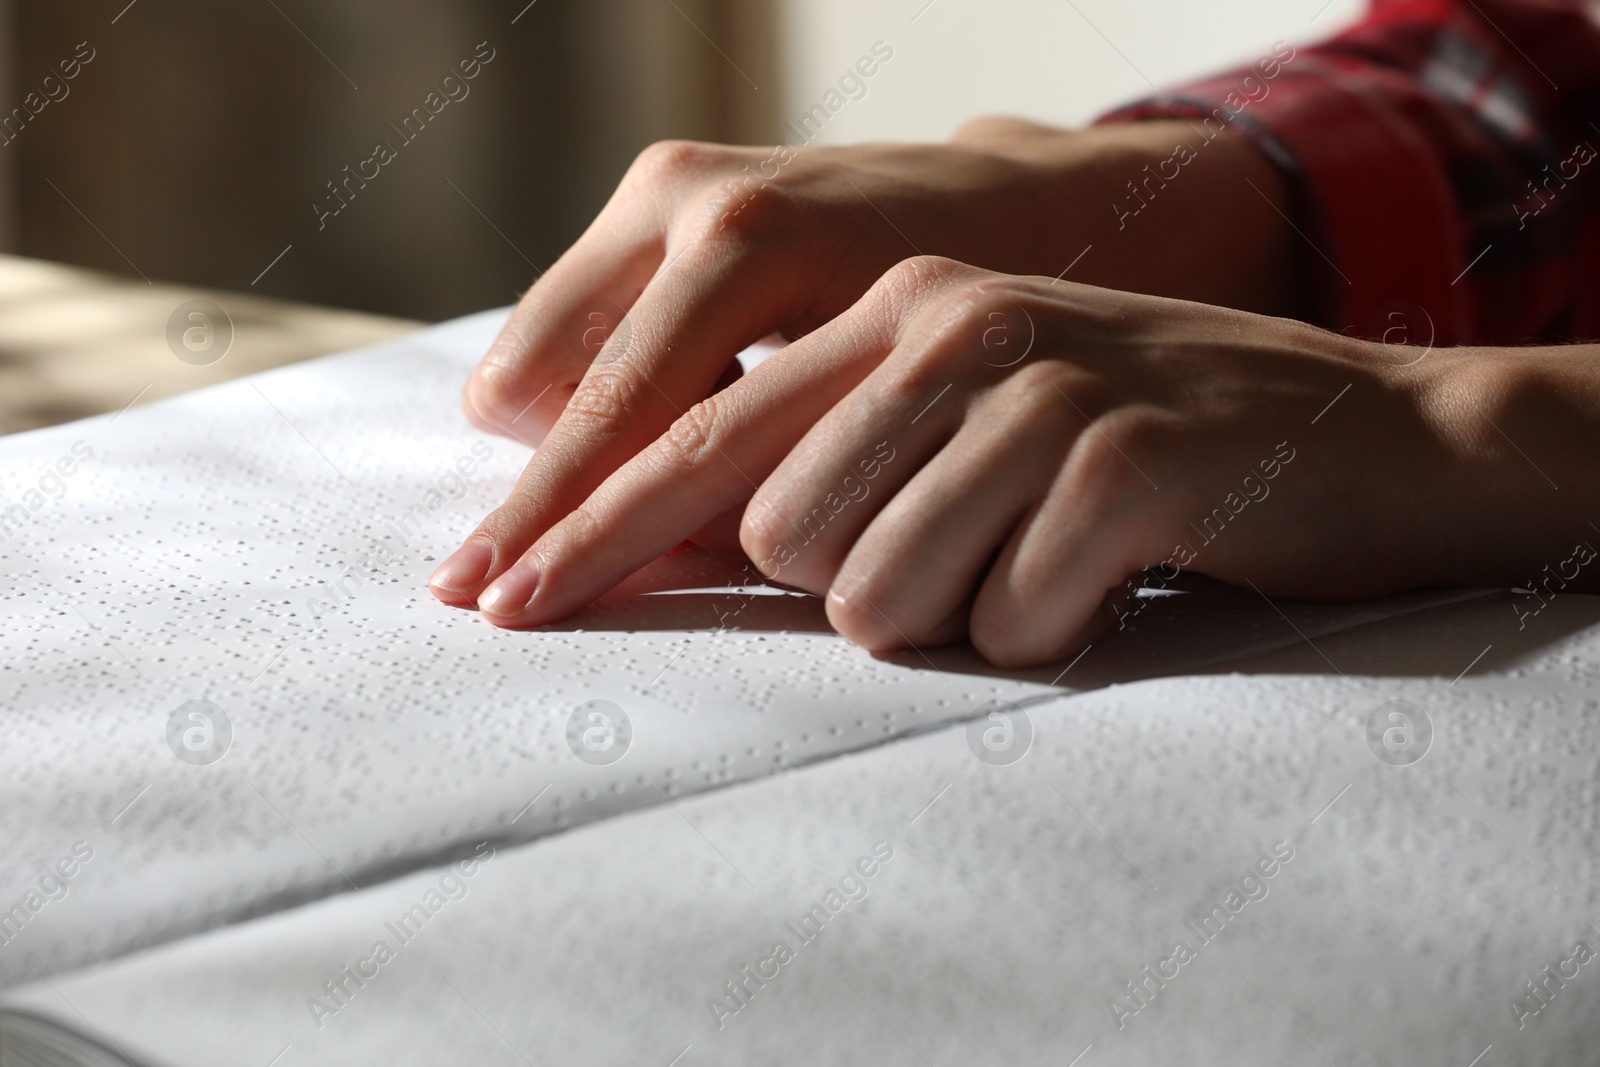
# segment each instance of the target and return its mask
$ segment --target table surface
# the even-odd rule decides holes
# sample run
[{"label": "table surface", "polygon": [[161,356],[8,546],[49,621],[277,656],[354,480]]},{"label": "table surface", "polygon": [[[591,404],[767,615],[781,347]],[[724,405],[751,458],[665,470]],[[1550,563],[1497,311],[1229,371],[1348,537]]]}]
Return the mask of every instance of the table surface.
[{"label": "table surface", "polygon": [[[422,322],[186,286],[148,283],[59,264],[0,254],[0,434],[52,425],[159,399],[297,361],[383,341],[419,328]],[[179,359],[187,314],[178,315],[178,341],[169,345],[169,322],[183,304],[206,299],[221,307],[232,326],[232,340],[222,357],[206,366]]]}]

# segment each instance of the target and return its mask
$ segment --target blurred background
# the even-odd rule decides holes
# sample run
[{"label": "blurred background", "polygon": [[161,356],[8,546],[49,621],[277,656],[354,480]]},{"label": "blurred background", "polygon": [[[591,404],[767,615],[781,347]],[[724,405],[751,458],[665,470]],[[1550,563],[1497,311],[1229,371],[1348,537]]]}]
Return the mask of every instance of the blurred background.
[{"label": "blurred background", "polygon": [[[826,126],[817,140],[942,139],[967,118],[1000,111],[1071,124],[1161,84],[1259,54],[1276,38],[1303,40],[1331,30],[1359,8],[1354,0],[1214,0],[679,0],[182,0],[3,0],[7,56],[0,63],[0,108],[18,106],[53,73],[68,94],[4,131],[0,249],[155,280],[243,290],[284,250],[253,291],[430,321],[510,301],[581,232],[635,154],[652,140],[680,137],[750,143],[794,141],[783,125],[808,110],[878,40],[894,56]],[[394,130],[482,41],[495,56],[411,143]],[[319,230],[315,203],[333,203],[326,185],[371,156],[378,141],[395,143],[398,157]],[[85,43],[95,56],[68,82],[57,68]]]},{"label": "blurred background", "polygon": [[[1331,33],[1359,13],[1358,0],[650,0],[0,0],[0,433],[58,422],[197,387],[283,362],[384,339],[428,322],[511,302],[580,234],[638,151],[659,138],[690,138],[754,144],[797,143],[795,126],[863,55],[892,55],[822,127],[814,142],[943,139],[968,118],[1001,112],[1070,125],[1159,86],[1263,54],[1274,40],[1308,41]],[[208,292],[225,305],[239,341],[216,367],[192,367],[164,340],[168,317],[184,300]],[[370,163],[380,141],[393,147],[394,159]]]}]

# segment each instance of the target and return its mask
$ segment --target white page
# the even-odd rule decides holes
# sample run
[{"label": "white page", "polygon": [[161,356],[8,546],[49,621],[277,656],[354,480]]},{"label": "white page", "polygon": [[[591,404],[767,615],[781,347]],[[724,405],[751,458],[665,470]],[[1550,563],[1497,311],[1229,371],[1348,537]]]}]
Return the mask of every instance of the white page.
[{"label": "white page", "polygon": [[[978,761],[961,726],[495,852],[402,944],[391,924],[441,884],[432,870],[30,988],[8,1004],[74,1028],[143,1063],[171,1067],[474,1063],[889,1065],[1038,1063],[1091,1065],[1230,1064],[1572,1065],[1591,1062],[1600,1031],[1600,959],[1581,966],[1520,1029],[1510,1003],[1582,941],[1600,950],[1594,915],[1593,772],[1600,722],[1592,712],[1600,641],[1592,597],[1538,655],[1497,657],[1467,679],[1260,673],[1322,664],[1309,650],[1254,663],[1250,674],[1161,680],[1107,689],[1033,711],[1034,747],[1008,767]],[[1501,600],[1385,623],[1318,643],[1347,672],[1400,646],[1450,653],[1515,631],[1513,613]],[[1424,758],[1406,767],[1378,761],[1365,735],[1372,710],[1400,698],[1429,713],[1434,736]],[[1137,1012],[1113,1012],[1107,1003],[1166,957],[1180,939],[1194,952]],[[795,955],[733,1012],[724,985],[761,966],[781,939]],[[881,841],[894,853],[833,912],[825,894]],[[395,954],[336,1002],[321,987],[372,954],[381,939]],[[1236,911],[1226,897],[1264,857],[1293,851],[1270,876],[1247,883]],[[820,903],[829,913],[808,944],[789,927]],[[1230,914],[1204,942],[1190,924],[1220,905]]]},{"label": "white page", "polygon": [[[1135,629],[1100,643],[1069,671],[994,672],[965,647],[877,659],[830,633],[817,599],[724,584],[742,579],[727,557],[675,556],[576,619],[540,632],[506,633],[431,599],[425,576],[507,492],[530,450],[471,430],[457,410],[459,388],[506,313],[497,310],[354,354],[297,365],[144,407],[0,441],[5,503],[26,509],[0,548],[0,693],[0,839],[9,861],[0,872],[0,913],[24,907],[0,943],[0,987],[378,881],[454,854],[485,838],[508,843],[873,744],[974,712],[991,699],[1025,701],[1154,674],[1170,674],[1465,595],[1436,590],[1358,606],[1270,605],[1251,593],[1201,582],[1190,595],[1157,597]],[[610,767],[580,763],[566,741],[573,709],[597,699],[620,705],[632,723],[631,749]],[[231,745],[217,763],[189,765],[168,744],[169,719],[192,701],[210,701],[231,724]]]}]

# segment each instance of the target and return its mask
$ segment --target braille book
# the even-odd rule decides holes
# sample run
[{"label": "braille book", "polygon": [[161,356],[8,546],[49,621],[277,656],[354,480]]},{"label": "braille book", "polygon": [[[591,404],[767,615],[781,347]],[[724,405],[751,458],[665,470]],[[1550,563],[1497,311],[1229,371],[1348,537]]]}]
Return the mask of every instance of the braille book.
[{"label": "braille book", "polygon": [[[1162,1062],[1233,1040],[1234,1062],[1286,1062],[1300,1040],[1285,1022],[1317,1019],[1317,975],[1369,968],[1370,988],[1347,993],[1379,1016],[1415,1009],[1416,1048],[1475,1050],[1443,1006],[1503,978],[1485,1013],[1521,996],[1549,1035],[1572,1036],[1593,977],[1574,942],[1600,943],[1539,904],[1543,881],[1525,882],[1462,810],[1440,815],[1426,763],[1409,777],[1369,753],[1356,719],[1417,679],[1366,678],[1328,649],[1444,618],[1469,629],[1496,598],[1439,589],[1354,606],[1289,603],[1191,576],[1147,588],[1130,623],[1070,661],[1023,673],[989,668],[966,645],[873,656],[830,632],[819,599],[765,583],[742,559],[687,549],[659,561],[571,620],[528,632],[501,631],[428,595],[425,576],[508,490],[530,450],[466,426],[455,397],[505,311],[450,322],[399,341],[0,441],[0,843],[0,1064],[603,1063],[1069,1062],[1088,1043],[1097,1062]],[[1512,929],[1548,934],[1532,958],[1504,956],[1505,974],[1430,973],[1473,938],[1497,961]],[[1427,861],[1441,885],[1479,876],[1503,934],[1477,929],[1405,863]],[[1232,676],[1225,665],[1277,655],[1300,665],[1285,673]],[[1384,904],[1349,878],[1372,856],[1371,893],[1405,889],[1404,908]],[[1217,1012],[1212,1036],[1184,1045],[1181,1028]],[[1515,967],[1542,982],[1546,962],[1562,986],[1522,990]],[[1346,746],[1348,775],[1311,755]]]}]

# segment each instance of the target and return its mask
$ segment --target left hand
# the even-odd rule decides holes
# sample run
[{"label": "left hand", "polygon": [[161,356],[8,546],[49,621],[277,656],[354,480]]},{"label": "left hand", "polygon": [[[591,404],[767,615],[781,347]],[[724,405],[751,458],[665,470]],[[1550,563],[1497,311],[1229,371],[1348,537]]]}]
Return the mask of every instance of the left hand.
[{"label": "left hand", "polygon": [[478,598],[485,617],[498,626],[531,627],[562,619],[725,514],[741,514],[737,542],[767,578],[825,596],[829,620],[846,637],[873,650],[942,643],[968,636],[987,659],[1000,666],[1029,666],[1071,655],[1109,626],[1126,606],[1125,580],[1145,567],[1193,570],[1276,595],[1338,600],[1376,595],[1428,582],[1426,522],[1450,451],[1420,388],[1375,346],[1285,319],[1032,277],[1012,277],[926,256],[899,264],[845,312],[691,409],[545,533]]}]

